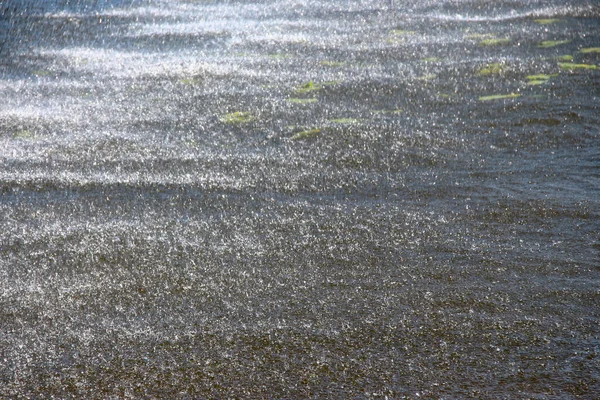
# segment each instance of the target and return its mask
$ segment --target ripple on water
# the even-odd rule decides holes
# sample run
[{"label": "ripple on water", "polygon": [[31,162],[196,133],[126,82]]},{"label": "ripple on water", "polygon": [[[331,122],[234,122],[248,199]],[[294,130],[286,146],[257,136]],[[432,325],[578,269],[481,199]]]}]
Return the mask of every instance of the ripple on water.
[{"label": "ripple on water", "polygon": [[588,398],[600,389],[597,318],[599,258],[597,70],[572,65],[597,65],[598,9],[589,2],[528,2],[276,1],[262,2],[137,0],[133,1],[11,2],[0,17],[0,69],[0,221],[0,335],[4,344],[0,397],[347,397]]}]

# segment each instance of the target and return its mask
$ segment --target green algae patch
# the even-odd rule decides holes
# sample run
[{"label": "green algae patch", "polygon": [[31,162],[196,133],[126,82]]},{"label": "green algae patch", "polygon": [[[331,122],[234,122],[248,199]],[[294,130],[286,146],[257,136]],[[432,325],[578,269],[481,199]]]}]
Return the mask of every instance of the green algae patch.
[{"label": "green algae patch", "polygon": [[388,43],[402,43],[408,37],[416,34],[416,32],[414,31],[399,29],[395,29],[390,31],[387,40]]},{"label": "green algae patch", "polygon": [[52,75],[52,74],[50,71],[46,70],[39,69],[39,70],[32,71],[32,74],[37,77],[48,77]]},{"label": "green algae patch", "polygon": [[437,78],[437,75],[433,74],[427,74],[420,76],[416,77],[417,80],[422,81],[429,81],[433,80]]},{"label": "green algae patch", "polygon": [[297,133],[293,136],[292,135],[291,140],[301,140],[310,139],[315,137],[321,132],[321,128],[316,128],[314,129],[304,130]]},{"label": "green algae patch", "polygon": [[569,40],[561,40],[557,41],[547,40],[548,41],[543,41],[537,46],[540,48],[550,48],[558,46],[572,42]]},{"label": "green algae patch", "polygon": [[592,64],[578,64],[570,62],[559,62],[558,65],[560,69],[565,70],[588,69],[586,70],[597,70],[598,68],[596,65]]},{"label": "green algae patch", "polygon": [[415,34],[416,33],[415,31],[399,29],[395,29],[390,31],[390,34],[394,36],[410,36]]},{"label": "green algae patch", "polygon": [[486,76],[501,75],[505,72],[505,68],[503,64],[499,63],[490,63],[492,64],[488,64],[484,67],[478,70],[476,74],[478,76]]},{"label": "green algae patch", "polygon": [[283,60],[292,58],[293,57],[289,54],[281,53],[276,53],[272,54],[269,54],[268,57],[269,58],[273,60]]},{"label": "green algae patch", "polygon": [[360,119],[348,118],[338,118],[336,119],[330,119],[329,121],[336,124],[355,124],[360,122],[361,121]]},{"label": "green algae patch", "polygon": [[519,94],[512,93],[510,94],[501,94],[485,96],[479,97],[479,101],[491,101],[496,100],[511,99],[516,98],[520,96]]},{"label": "green algae patch", "polygon": [[347,63],[343,62],[326,60],[321,62],[321,65],[328,67],[336,68],[344,66]]},{"label": "green algae patch", "polygon": [[544,84],[545,83],[553,77],[557,76],[557,74],[553,74],[549,75],[545,74],[537,74],[533,75],[530,75],[526,77],[527,81],[527,85],[531,86]]},{"label": "green algae patch", "polygon": [[502,38],[490,37],[492,38],[483,39],[479,41],[479,45],[483,47],[489,47],[500,46],[510,44],[511,40],[507,38]]},{"label": "green algae patch", "polygon": [[256,120],[256,117],[249,112],[234,112],[232,113],[224,114],[220,119],[220,121],[226,124],[236,125],[241,124],[247,123]]},{"label": "green algae patch", "polygon": [[487,39],[485,38],[490,38],[495,37],[491,34],[487,33],[471,33],[473,34],[464,35],[465,39],[478,40]]},{"label": "green algae patch", "polygon": [[588,48],[583,48],[579,51],[582,53],[587,54],[596,53],[600,53],[600,47],[592,47]]},{"label": "green algae patch", "polygon": [[423,58],[422,61],[429,63],[429,62],[433,63],[434,62],[440,62],[441,60],[440,58],[436,57],[425,57],[427,58]]},{"label": "green algae patch", "polygon": [[13,133],[13,138],[15,139],[30,140],[35,139],[35,133],[32,131],[28,129],[22,129]]},{"label": "green algae patch", "polygon": [[202,76],[198,75],[194,75],[196,76],[185,77],[179,80],[179,83],[186,85],[195,85],[200,84],[204,81],[203,80]]},{"label": "green algae patch", "polygon": [[302,94],[308,93],[321,90],[322,89],[322,85],[318,84],[316,84],[312,81],[311,81],[297,87],[296,90],[297,93]]},{"label": "green algae patch", "polygon": [[318,99],[316,98],[291,98],[287,101],[293,104],[300,104],[304,105],[305,104],[309,104],[318,102]]},{"label": "green algae patch", "polygon": [[547,83],[548,80],[529,80],[528,82],[527,80],[527,85],[530,86],[534,86],[541,85]]},{"label": "green algae patch", "polygon": [[571,55],[562,55],[557,57],[558,60],[564,62],[572,62],[574,59],[575,58]]},{"label": "green algae patch", "polygon": [[554,18],[548,18],[544,19],[543,18],[539,19],[536,19],[533,21],[541,25],[548,25],[556,23],[560,21],[560,19]]},{"label": "green algae patch", "polygon": [[305,94],[315,92],[321,90],[323,87],[328,86],[336,85],[342,82],[340,81],[330,81],[319,83],[315,83],[311,81],[296,87],[296,90],[295,90],[297,94]]},{"label": "green algae patch", "polygon": [[528,75],[526,78],[526,79],[531,80],[548,80],[553,77],[557,76],[557,74],[550,74],[552,75],[544,74],[537,74],[533,75]]},{"label": "green algae patch", "polygon": [[395,115],[403,113],[403,110],[401,109],[387,110],[383,109],[385,110],[373,110],[372,112],[376,114],[397,114]]}]

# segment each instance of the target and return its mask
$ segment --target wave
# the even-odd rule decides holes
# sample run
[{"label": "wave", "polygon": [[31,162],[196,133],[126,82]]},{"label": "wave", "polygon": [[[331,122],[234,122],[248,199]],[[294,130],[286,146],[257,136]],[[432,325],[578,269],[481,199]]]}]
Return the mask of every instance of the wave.
[{"label": "wave", "polygon": [[530,18],[553,18],[570,17],[574,18],[589,17],[596,17],[600,16],[600,7],[596,6],[588,5],[586,6],[556,6],[546,7],[534,10],[524,11],[520,12],[513,9],[507,12],[498,14],[494,14],[495,9],[489,14],[480,15],[468,12],[464,13],[444,13],[437,11],[426,13],[423,17],[437,20],[463,22],[499,22]]}]

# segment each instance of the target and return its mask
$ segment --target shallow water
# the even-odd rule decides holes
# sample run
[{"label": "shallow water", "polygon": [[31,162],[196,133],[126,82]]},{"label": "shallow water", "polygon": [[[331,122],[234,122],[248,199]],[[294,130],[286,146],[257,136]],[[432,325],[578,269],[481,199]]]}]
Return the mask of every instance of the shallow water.
[{"label": "shallow water", "polygon": [[595,398],[600,389],[600,50],[600,10],[594,1],[266,1],[121,0],[75,1],[10,0],[0,3],[0,237],[0,397],[7,398],[418,398]]}]

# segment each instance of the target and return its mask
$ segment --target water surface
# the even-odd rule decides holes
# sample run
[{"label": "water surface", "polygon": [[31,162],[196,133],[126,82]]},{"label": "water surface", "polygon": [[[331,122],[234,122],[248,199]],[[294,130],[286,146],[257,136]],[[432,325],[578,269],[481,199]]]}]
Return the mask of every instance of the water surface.
[{"label": "water surface", "polygon": [[0,4],[0,395],[11,398],[484,398],[594,399],[600,391],[600,41],[600,10],[594,1],[354,1],[8,0]]}]

